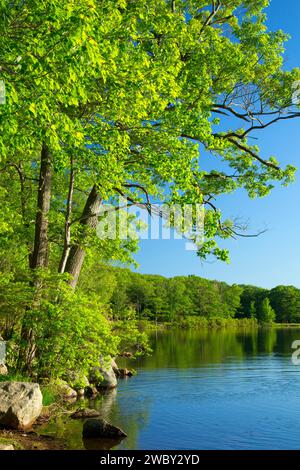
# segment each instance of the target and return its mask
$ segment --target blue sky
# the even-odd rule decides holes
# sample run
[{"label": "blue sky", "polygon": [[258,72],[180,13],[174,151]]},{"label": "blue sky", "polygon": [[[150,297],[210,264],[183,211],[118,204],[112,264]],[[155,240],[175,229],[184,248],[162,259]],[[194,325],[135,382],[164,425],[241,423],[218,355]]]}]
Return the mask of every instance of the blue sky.
[{"label": "blue sky", "polygon": [[[136,259],[139,264],[138,272],[158,274],[169,276],[194,274],[210,279],[222,280],[231,283],[240,283],[257,285],[263,287],[270,288],[280,284],[300,286],[300,169],[297,175],[297,182],[287,188],[278,187],[266,198],[250,200],[244,191],[222,197],[220,205],[225,216],[238,216],[247,221],[251,231],[255,232],[267,226],[268,231],[259,238],[231,240],[225,242],[231,253],[231,261],[230,265],[217,261],[201,262],[194,252],[185,250],[185,242],[181,240],[142,240]],[[261,149],[261,154],[266,156],[275,155],[283,165],[290,163],[300,168],[300,119],[277,124],[260,133],[258,143]],[[269,28],[273,30],[281,29],[293,36],[286,45],[285,68],[300,67],[300,2],[296,0],[273,0],[267,11]]]}]

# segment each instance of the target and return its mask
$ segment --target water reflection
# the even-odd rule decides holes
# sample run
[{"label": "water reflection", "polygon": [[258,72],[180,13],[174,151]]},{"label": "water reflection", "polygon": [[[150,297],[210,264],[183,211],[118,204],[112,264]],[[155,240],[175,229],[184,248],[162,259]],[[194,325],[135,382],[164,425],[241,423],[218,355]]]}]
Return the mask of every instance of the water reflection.
[{"label": "water reflection", "polygon": [[114,440],[116,439],[83,439],[83,444],[85,449],[88,450],[108,450],[112,449],[117,446],[121,443],[122,439]]},{"label": "water reflection", "polygon": [[[251,329],[235,330],[230,329],[210,330],[206,330],[196,331],[192,330],[182,331],[171,331],[161,332],[152,337],[152,346],[156,352],[148,358],[143,358],[137,361],[136,367],[149,368],[166,368],[170,367],[183,368],[200,367],[204,365],[218,363],[229,360],[231,356],[235,360],[242,360],[250,356],[254,357],[258,354],[270,353],[276,350],[277,338],[280,340],[279,349],[282,353],[285,349],[290,354],[290,346],[295,330],[278,330],[274,328],[270,328],[260,329],[255,328]],[[135,365],[126,360],[128,367]]]},{"label": "water reflection", "polygon": [[81,438],[82,422],[59,417],[56,422],[48,426],[46,431],[67,440],[69,448],[76,449],[84,448],[103,449],[113,448],[124,449],[271,449],[300,448],[300,369],[291,363],[291,344],[296,339],[300,339],[300,330],[275,328],[235,330],[168,331],[154,334],[152,338],[154,352],[152,356],[140,359],[134,363],[125,359],[121,365],[138,369],[138,375],[128,380],[120,380],[118,389],[90,401],[85,405],[99,410],[105,419],[123,429],[129,436],[121,442],[94,441],[83,442]]}]

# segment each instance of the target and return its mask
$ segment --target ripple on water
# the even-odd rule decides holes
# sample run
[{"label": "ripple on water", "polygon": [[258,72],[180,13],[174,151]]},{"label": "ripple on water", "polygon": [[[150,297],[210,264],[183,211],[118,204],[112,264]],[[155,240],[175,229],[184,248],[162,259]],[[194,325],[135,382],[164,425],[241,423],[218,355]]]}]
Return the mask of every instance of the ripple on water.
[{"label": "ripple on water", "polygon": [[[90,403],[89,405],[98,408],[106,418],[126,431],[129,437],[114,447],[123,449],[300,449],[300,368],[291,364],[291,343],[300,336],[297,330],[286,330],[241,332],[226,330],[209,334],[201,332],[179,332],[169,331],[157,336],[153,356],[141,360],[133,366],[138,370],[138,375],[130,379],[120,381],[118,391]],[[69,448],[84,448],[81,438],[81,423],[61,422],[52,427],[52,431],[63,436],[68,441]]]}]

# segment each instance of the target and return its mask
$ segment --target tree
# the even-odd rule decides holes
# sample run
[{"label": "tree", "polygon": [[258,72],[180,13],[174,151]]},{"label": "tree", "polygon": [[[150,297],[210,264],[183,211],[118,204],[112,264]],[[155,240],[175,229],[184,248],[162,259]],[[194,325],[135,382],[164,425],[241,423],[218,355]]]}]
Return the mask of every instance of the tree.
[{"label": "tree", "polygon": [[179,317],[183,317],[187,315],[189,311],[190,307],[190,300],[188,294],[188,286],[187,286],[184,278],[180,277],[176,277],[169,280],[167,284],[167,295],[169,310],[168,320],[173,321]]},{"label": "tree", "polygon": [[[257,306],[263,301],[263,299],[269,295],[269,291],[258,287],[245,285],[239,287],[243,288],[242,289],[240,301],[240,307],[237,313],[237,317],[242,318],[244,317],[251,318],[254,312],[253,306],[257,310]],[[257,312],[256,313],[257,318]]]},{"label": "tree", "polygon": [[141,319],[143,315],[144,310],[149,307],[153,293],[152,290],[152,285],[143,277],[136,275],[134,272],[131,277],[131,282],[127,288],[127,293],[129,301],[136,311],[139,319]]},{"label": "tree", "polygon": [[224,283],[220,283],[219,286],[220,293],[223,305],[224,305],[223,310],[223,316],[234,317],[240,305],[242,289],[241,287],[237,285],[229,286]]},{"label": "tree", "polygon": [[280,322],[289,322],[287,323],[299,322],[300,318],[300,290],[292,286],[278,286],[270,291],[270,301],[272,306],[276,313],[276,316]]},{"label": "tree", "polygon": [[250,314],[250,318],[253,319],[257,318],[257,314],[256,305],[255,301],[251,301],[249,313]]},{"label": "tree", "polygon": [[[22,341],[30,344],[27,367],[35,360],[34,323],[30,331],[25,328],[26,312],[35,311],[37,321],[47,284],[57,273],[76,290],[85,260],[92,252],[102,260],[129,261],[136,246],[135,240],[98,240],[95,233],[101,207],[106,201],[115,206],[120,195],[150,211],[150,200],[158,199],[167,205],[205,204],[205,241],[197,253],[202,258],[213,255],[222,260],[228,260],[227,250],[219,248],[216,240],[240,235],[240,229],[233,221],[223,220],[217,202],[219,196],[243,187],[251,197],[268,195],[276,181],[285,185],[293,180],[295,169],[291,166],[281,169],[275,157],[263,157],[249,138],[270,125],[300,116],[292,101],[292,83],[300,77],[299,70],[285,71],[282,67],[283,44],[287,37],[281,32],[266,31],[264,10],[267,0],[236,0],[232,2],[143,0],[134,2],[124,0],[100,2],[87,0],[40,2],[29,0],[20,3],[0,0],[1,49],[0,72],[6,86],[7,103],[0,106],[0,143],[1,161],[0,174],[1,230],[4,235],[1,248],[5,258],[14,265],[5,271],[14,283],[21,277],[25,292],[32,290],[31,300],[25,302]],[[215,154],[226,170],[220,172],[219,165],[210,171],[203,171],[199,151]],[[214,312],[219,310],[219,299],[211,285],[211,300],[216,302]],[[56,295],[51,301],[60,302]]]},{"label": "tree", "polygon": [[268,297],[266,297],[262,302],[259,308],[258,317],[260,322],[263,323],[272,323],[275,321],[276,315],[274,311],[271,306],[270,301]]}]

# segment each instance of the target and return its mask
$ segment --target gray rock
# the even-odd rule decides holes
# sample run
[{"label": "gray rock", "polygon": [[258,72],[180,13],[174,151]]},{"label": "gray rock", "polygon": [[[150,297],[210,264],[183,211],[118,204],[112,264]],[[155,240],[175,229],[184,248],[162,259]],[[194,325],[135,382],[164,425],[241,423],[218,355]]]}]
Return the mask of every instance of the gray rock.
[{"label": "gray rock", "polygon": [[77,397],[77,393],[76,390],[72,389],[67,383],[66,385],[62,385],[61,389],[62,391],[63,396],[68,399],[71,398],[75,398]]},{"label": "gray rock", "polygon": [[112,425],[103,419],[99,418],[92,418],[94,419],[89,419],[84,423],[83,428],[83,438],[107,438],[114,439],[127,437],[126,433],[119,428]]},{"label": "gray rock", "polygon": [[100,416],[100,415],[99,411],[93,409],[89,409],[87,408],[85,409],[79,409],[72,414],[71,415],[70,417],[73,419],[77,419],[92,418]]},{"label": "gray rock", "polygon": [[87,377],[83,374],[80,372],[72,371],[70,371],[65,374],[65,380],[70,387],[77,391],[83,389],[88,386],[89,386],[89,381]]},{"label": "gray rock", "polygon": [[126,368],[124,369],[119,369],[118,372],[118,377],[123,378],[128,377],[132,377],[134,375],[132,371],[132,370]]},{"label": "gray rock", "polygon": [[112,358],[111,361],[111,366],[116,375],[118,374],[119,368],[115,360],[115,359]]},{"label": "gray rock", "polygon": [[97,367],[94,367],[90,375],[90,382],[97,386],[95,387],[107,389],[115,388],[117,385],[117,379],[114,371],[112,367],[110,366],[106,368],[105,366],[101,366]]},{"label": "gray rock", "polygon": [[0,444],[0,451],[5,450],[14,450],[14,449],[13,445],[4,444]]},{"label": "gray rock", "polygon": [[39,385],[35,383],[15,382],[2,382],[0,385],[0,424],[7,427],[15,429],[25,429],[31,426],[39,416],[42,410],[42,394]]},{"label": "gray rock", "polygon": [[0,375],[6,375],[8,374],[8,370],[6,365],[2,363],[0,363]]},{"label": "gray rock", "polygon": [[63,380],[60,380],[56,383],[59,395],[66,399],[72,399],[77,397],[77,393],[68,383]]}]

